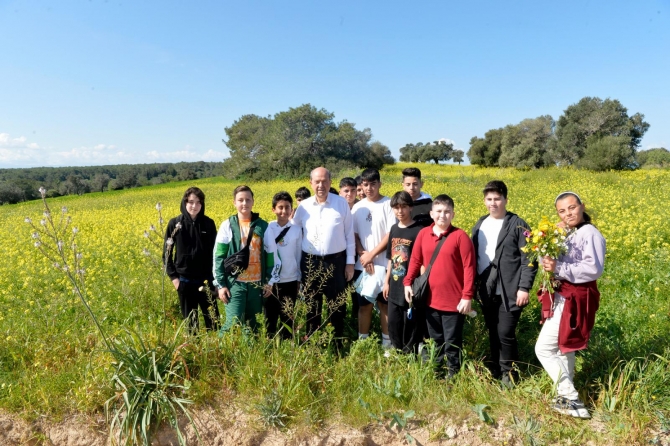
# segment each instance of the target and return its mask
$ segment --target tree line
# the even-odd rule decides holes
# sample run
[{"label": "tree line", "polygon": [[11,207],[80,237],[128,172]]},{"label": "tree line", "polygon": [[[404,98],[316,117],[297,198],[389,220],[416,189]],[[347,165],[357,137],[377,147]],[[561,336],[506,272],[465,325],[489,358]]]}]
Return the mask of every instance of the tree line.
[{"label": "tree line", "polygon": [[40,198],[39,188],[43,186],[47,189],[47,197],[67,195],[79,195],[90,192],[101,192],[179,181],[186,181],[223,175],[223,162],[194,162],[166,163],[77,167],[51,167],[0,169],[0,204],[11,204]]},{"label": "tree line", "polygon": [[[334,113],[306,104],[265,117],[252,114],[243,115],[224,131],[227,137],[224,141],[231,155],[222,162],[194,162],[50,168],[0,169],[0,204],[13,203],[39,198],[38,187],[45,186],[49,197],[97,192],[218,176],[240,179],[260,180],[305,177],[315,166],[324,166],[334,173],[349,169],[380,168],[395,161],[388,147],[373,138],[370,128],[360,129],[346,120],[335,122]],[[645,166],[670,166],[670,152],[663,147],[638,153],[640,142],[649,126],[640,112],[629,116],[627,109],[618,100],[584,96],[578,103],[570,105],[557,121],[548,114],[487,131],[483,137],[472,137],[467,155],[473,165],[493,167],[538,168],[552,166],[572,166],[594,170],[629,169]],[[453,144],[441,140],[427,143],[407,144],[400,149],[400,161],[417,163],[453,161],[460,164],[464,158],[463,150],[454,150]]]},{"label": "tree line", "polygon": [[573,166],[597,171],[633,169],[650,160],[650,155],[639,156],[644,152],[637,152],[641,139],[649,128],[643,114],[637,113],[629,116],[627,109],[616,99],[602,99],[595,97],[584,97],[578,103],[570,105],[556,121],[549,115],[526,119],[517,124],[510,124],[503,128],[493,129],[486,132],[483,138],[475,136],[471,139],[468,154],[470,161],[473,165],[525,168],[537,168],[551,166]]}]

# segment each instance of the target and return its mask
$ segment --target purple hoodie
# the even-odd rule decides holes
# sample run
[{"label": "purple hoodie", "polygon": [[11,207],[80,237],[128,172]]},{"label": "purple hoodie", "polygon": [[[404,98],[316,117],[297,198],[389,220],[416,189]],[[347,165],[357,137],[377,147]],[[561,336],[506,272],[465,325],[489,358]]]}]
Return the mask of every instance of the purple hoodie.
[{"label": "purple hoodie", "polygon": [[606,246],[605,239],[595,226],[591,224],[584,224],[575,232],[570,235],[567,240],[568,252],[564,255],[560,256],[556,265],[555,274],[559,279],[568,281],[575,284],[586,283],[596,280],[603,274]]}]

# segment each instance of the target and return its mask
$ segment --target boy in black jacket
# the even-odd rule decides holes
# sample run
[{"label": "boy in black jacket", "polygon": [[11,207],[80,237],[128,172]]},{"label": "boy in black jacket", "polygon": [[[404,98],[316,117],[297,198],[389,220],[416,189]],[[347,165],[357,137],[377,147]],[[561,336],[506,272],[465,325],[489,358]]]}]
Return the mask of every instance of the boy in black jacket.
[{"label": "boy in black jacket", "polygon": [[[205,194],[198,187],[191,187],[185,191],[181,204],[181,215],[171,219],[168,224],[165,236],[164,253],[163,259],[166,267],[166,272],[178,292],[182,316],[189,319],[189,326],[191,333],[196,333],[198,329],[198,306],[202,312],[207,330],[217,330],[219,326],[219,310],[215,297],[217,292],[213,287],[213,253],[217,232],[216,226],[213,220],[205,215]],[[207,280],[207,286],[203,285]]]},{"label": "boy in black jacket", "polygon": [[516,327],[523,309],[529,303],[529,292],[532,288],[538,265],[530,263],[526,255],[521,249],[527,243],[523,232],[530,229],[526,222],[514,213],[507,211],[507,187],[503,182],[494,180],[487,183],[483,191],[485,205],[489,213],[479,219],[472,230],[472,239],[477,256],[477,268],[476,285],[489,334],[491,353],[487,365],[494,378],[501,379],[505,386],[511,386],[518,377],[514,365],[519,359],[516,331]]}]

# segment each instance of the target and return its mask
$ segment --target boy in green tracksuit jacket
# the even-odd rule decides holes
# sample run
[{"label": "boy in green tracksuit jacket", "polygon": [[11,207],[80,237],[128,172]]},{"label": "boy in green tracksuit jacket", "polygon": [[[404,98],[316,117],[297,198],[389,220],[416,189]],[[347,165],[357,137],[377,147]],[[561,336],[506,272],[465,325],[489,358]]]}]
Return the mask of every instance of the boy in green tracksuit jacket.
[{"label": "boy in green tracksuit jacket", "polygon": [[[268,223],[252,212],[254,200],[252,190],[247,186],[239,186],[233,192],[234,204],[238,212],[222,223],[218,232],[214,252],[214,276],[220,300],[224,301],[226,317],[220,333],[226,332],[235,324],[243,324],[248,323],[254,331],[257,327],[256,316],[263,311],[262,291],[265,284],[278,282],[280,265],[274,240],[263,242]],[[248,267],[234,278],[226,273],[224,266],[225,259],[240,250],[246,242],[250,231],[253,231],[250,247]]]}]

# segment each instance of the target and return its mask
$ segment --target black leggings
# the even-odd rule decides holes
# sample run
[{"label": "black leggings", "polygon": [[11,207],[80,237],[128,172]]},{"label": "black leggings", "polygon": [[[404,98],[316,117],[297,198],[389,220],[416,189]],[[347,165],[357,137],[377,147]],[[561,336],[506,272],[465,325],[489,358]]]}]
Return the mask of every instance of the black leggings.
[{"label": "black leggings", "polygon": [[216,290],[210,291],[211,297],[208,297],[207,293],[203,291],[199,291],[199,287],[203,286],[201,282],[191,281],[188,282],[180,281],[178,291],[181,313],[184,319],[189,319],[189,331],[194,334],[198,331],[199,326],[198,307],[202,311],[206,329],[209,330],[218,330],[220,317],[216,294]]}]

